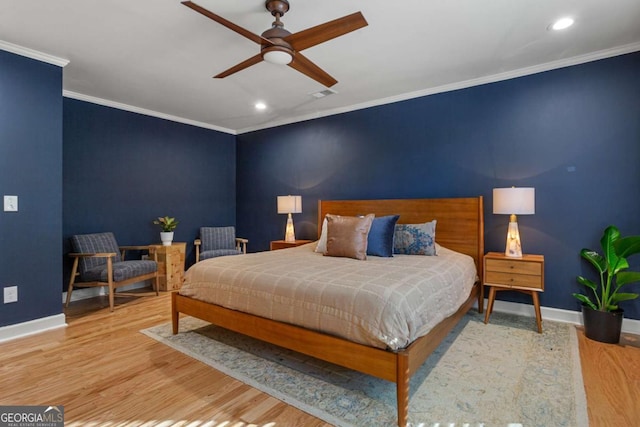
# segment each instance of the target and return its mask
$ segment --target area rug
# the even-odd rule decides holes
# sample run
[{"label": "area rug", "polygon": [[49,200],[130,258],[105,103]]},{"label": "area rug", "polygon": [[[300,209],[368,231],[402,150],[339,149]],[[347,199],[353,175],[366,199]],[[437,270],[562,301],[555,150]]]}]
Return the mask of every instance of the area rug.
[{"label": "area rug", "polygon": [[[409,416],[410,426],[457,426],[510,427],[587,426],[588,422],[575,327],[567,324],[545,321],[543,334],[536,333],[534,319],[494,312],[488,324],[484,325],[482,316],[472,310],[462,320],[411,379]],[[336,426],[393,426],[397,424],[395,384],[330,364],[231,332],[190,317],[180,320],[180,333],[172,336],[170,323],[143,330],[143,333],[218,370]]]}]

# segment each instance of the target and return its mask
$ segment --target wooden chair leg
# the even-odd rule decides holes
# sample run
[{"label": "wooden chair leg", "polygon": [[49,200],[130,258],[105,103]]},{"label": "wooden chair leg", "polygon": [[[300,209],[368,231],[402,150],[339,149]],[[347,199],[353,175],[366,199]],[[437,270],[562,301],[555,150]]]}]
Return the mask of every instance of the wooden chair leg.
[{"label": "wooden chair leg", "polygon": [[107,266],[108,286],[110,310],[112,313],[114,310],[114,294],[113,271],[113,264],[112,259],[110,256],[107,260]]},{"label": "wooden chair leg", "polygon": [[109,288],[108,293],[109,291],[109,299],[110,311],[113,312],[114,310],[114,299],[115,299],[113,283],[111,282],[108,287]]},{"label": "wooden chair leg", "polygon": [[70,282],[68,287],[65,305],[65,307],[68,307],[69,304],[71,299],[71,295],[73,290],[74,279],[73,276],[71,280],[70,278]]},{"label": "wooden chair leg", "polygon": [[159,293],[159,278],[157,272],[153,280],[153,285],[155,292],[158,297]]},{"label": "wooden chair leg", "polygon": [[76,277],[79,259],[75,257],[74,261],[68,287],[66,300],[65,305],[67,308],[69,304],[71,299],[71,295],[73,290],[73,286],[75,282],[75,277]]},{"label": "wooden chair leg", "polygon": [[[155,291],[157,296],[159,295],[159,276],[157,268],[156,271],[155,275],[153,279],[153,283],[152,285]],[[157,251],[154,246],[152,250],[153,259],[156,263],[157,267],[158,265],[158,255]],[[151,251],[150,254],[151,256]]]}]

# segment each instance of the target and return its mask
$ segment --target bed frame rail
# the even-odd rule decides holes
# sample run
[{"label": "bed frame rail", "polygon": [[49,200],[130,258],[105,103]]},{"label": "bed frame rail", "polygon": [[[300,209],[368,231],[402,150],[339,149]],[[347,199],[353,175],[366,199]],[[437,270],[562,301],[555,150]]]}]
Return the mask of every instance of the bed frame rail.
[{"label": "bed frame rail", "polygon": [[351,342],[337,337],[324,334],[300,327],[221,307],[180,295],[176,291],[172,295],[172,306],[173,334],[178,333],[178,319],[179,313],[185,313],[224,328],[304,354],[384,379],[396,382],[396,370],[390,368],[395,359],[395,353]]}]

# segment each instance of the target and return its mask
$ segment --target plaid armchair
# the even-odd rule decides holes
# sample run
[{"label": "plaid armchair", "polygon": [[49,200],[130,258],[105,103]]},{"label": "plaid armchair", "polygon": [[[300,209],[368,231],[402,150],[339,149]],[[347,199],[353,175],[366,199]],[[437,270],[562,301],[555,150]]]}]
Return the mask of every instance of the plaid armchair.
[{"label": "plaid armchair", "polygon": [[107,232],[72,236],[71,240],[73,252],[68,255],[74,259],[67,295],[65,307],[69,304],[74,287],[91,287],[104,286],[108,287],[110,310],[114,310],[114,303],[115,289],[125,285],[153,279],[153,289],[158,296],[157,257],[150,253],[154,260],[136,260],[124,261],[125,250],[149,250],[149,246],[125,246],[119,247],[113,233]]},{"label": "plaid armchair", "polygon": [[195,240],[194,243],[196,250],[196,262],[206,259],[220,256],[235,255],[246,253],[246,246],[249,240],[235,237],[235,226],[227,226],[225,227],[200,227],[200,238]]}]

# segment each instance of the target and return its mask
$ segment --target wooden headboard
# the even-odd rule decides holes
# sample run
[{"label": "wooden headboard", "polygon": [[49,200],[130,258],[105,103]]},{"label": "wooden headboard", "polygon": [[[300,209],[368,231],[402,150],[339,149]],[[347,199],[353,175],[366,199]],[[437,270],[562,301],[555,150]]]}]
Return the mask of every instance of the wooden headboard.
[{"label": "wooden headboard", "polygon": [[373,213],[377,216],[394,215],[400,215],[398,222],[406,224],[422,223],[436,219],[436,242],[452,250],[472,256],[475,261],[479,277],[482,277],[482,259],[484,252],[483,196],[469,198],[410,199],[352,200],[318,200],[318,236],[320,236],[322,224],[326,214],[349,216],[363,215]]}]

